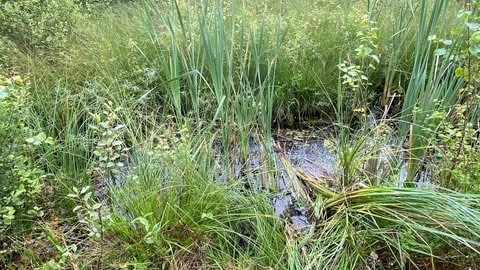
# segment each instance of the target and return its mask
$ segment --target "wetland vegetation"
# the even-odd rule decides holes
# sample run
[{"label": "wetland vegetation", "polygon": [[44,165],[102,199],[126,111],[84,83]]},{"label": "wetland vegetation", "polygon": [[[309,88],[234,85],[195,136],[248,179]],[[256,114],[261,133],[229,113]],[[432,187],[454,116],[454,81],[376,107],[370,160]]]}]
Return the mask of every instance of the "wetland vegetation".
[{"label": "wetland vegetation", "polygon": [[356,1],[336,0],[261,1],[145,0],[0,0],[0,269],[480,269],[480,2],[473,0],[368,0]]}]

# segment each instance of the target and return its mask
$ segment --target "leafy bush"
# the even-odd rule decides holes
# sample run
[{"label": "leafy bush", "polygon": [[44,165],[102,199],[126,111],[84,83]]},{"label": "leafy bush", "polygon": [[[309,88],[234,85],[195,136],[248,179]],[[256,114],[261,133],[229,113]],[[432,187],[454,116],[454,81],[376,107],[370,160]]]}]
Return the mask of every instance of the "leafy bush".
[{"label": "leafy bush", "polygon": [[[44,173],[35,163],[35,154],[38,148],[47,143],[52,143],[52,139],[47,137],[45,133],[42,132],[34,136],[30,136],[31,130],[25,125],[26,111],[26,86],[23,80],[18,77],[8,78],[0,77],[0,194],[0,241],[4,241],[8,236],[13,235],[18,236],[18,233],[28,227],[24,222],[43,215],[40,205],[38,201],[40,197],[42,189],[42,181],[45,177]],[[4,253],[3,249],[0,254]]]},{"label": "leafy bush", "polygon": [[8,50],[10,43],[8,39],[3,36],[0,36],[0,70],[5,68],[4,67],[7,65],[8,59]]},{"label": "leafy bush", "polygon": [[0,4],[0,34],[7,37],[13,41],[20,47],[24,49],[31,50],[40,54],[44,54],[48,52],[57,52],[64,49],[79,18],[79,9],[73,0],[20,0],[18,1],[3,1]]},{"label": "leafy bush", "polygon": [[[473,123],[468,121],[465,116],[468,107],[464,104],[459,104],[452,109],[452,116],[448,117],[445,112],[440,112],[436,111],[431,114],[428,119],[435,123],[441,121],[438,125],[430,127],[436,131],[429,140],[434,147],[434,156],[437,161],[435,167],[431,169],[435,178],[440,180],[440,182],[444,187],[466,193],[480,193],[480,156],[478,152],[479,143]],[[477,100],[480,100],[480,96],[477,96]]]}]

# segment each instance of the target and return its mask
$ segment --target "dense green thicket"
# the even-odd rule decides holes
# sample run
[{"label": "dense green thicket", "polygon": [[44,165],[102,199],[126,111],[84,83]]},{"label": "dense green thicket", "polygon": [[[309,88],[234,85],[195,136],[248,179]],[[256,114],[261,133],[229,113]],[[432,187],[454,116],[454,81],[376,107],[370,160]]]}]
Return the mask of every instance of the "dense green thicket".
[{"label": "dense green thicket", "polygon": [[80,17],[78,5],[75,4],[73,0],[50,0],[46,1],[36,0],[30,0],[26,1],[2,1],[0,8],[0,34],[9,38],[20,50],[28,50],[40,55],[50,53],[58,53],[65,49]]}]

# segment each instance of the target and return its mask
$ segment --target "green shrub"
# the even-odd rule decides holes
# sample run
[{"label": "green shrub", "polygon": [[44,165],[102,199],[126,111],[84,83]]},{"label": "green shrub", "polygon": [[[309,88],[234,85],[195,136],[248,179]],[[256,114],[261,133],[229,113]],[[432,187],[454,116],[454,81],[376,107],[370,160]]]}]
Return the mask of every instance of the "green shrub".
[{"label": "green shrub", "polygon": [[[27,222],[43,215],[39,201],[42,189],[42,182],[45,177],[44,173],[37,165],[35,161],[35,154],[40,146],[46,143],[52,143],[52,139],[48,137],[42,132],[35,136],[31,136],[32,132],[25,124],[26,112],[26,94],[26,86],[21,78],[15,77],[7,79],[0,76],[0,194],[0,241],[4,241],[8,236],[17,236],[28,228]],[[0,255],[6,251],[0,250]]]},{"label": "green shrub", "polygon": [[0,70],[4,69],[7,64],[8,60],[8,50],[10,43],[9,45],[9,40],[3,36],[0,36]]},{"label": "green shrub", "polygon": [[[446,188],[466,193],[480,193],[480,156],[478,153],[479,142],[475,132],[476,132],[474,124],[465,118],[468,106],[464,104],[457,104],[451,111],[450,117],[444,112],[435,111],[430,114],[428,118],[432,123],[440,123],[437,125],[432,124],[430,128],[436,130],[429,140],[434,149],[433,154],[437,162],[431,169],[434,179],[438,179],[441,185]],[[480,100],[480,96],[476,96],[477,102]]]},{"label": "green shrub", "polygon": [[13,41],[21,48],[33,51],[40,54],[53,53],[65,49],[67,43],[72,33],[79,18],[79,7],[75,4],[73,0],[19,0],[17,1],[3,1],[0,4],[0,34],[7,37]]}]

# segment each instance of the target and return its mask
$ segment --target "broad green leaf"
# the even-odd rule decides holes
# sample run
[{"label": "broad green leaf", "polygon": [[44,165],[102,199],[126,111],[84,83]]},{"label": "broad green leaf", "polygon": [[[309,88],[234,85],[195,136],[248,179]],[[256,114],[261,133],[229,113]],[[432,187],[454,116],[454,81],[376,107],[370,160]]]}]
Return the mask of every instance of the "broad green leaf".
[{"label": "broad green leaf", "polygon": [[114,141],[112,142],[112,146],[117,146],[122,144],[123,142],[119,140]]},{"label": "broad green leaf", "polygon": [[437,39],[437,36],[433,34],[431,36],[430,34],[427,38],[427,41],[434,41],[434,43]]},{"label": "broad green leaf", "polygon": [[7,98],[9,93],[8,92],[8,88],[5,86],[1,86],[0,84],[0,100]]},{"label": "broad green leaf", "polygon": [[144,239],[145,243],[149,244],[153,244],[154,243],[154,239],[153,241],[152,237],[147,237],[145,238]]},{"label": "broad green leaf", "polygon": [[438,48],[440,49],[436,49],[433,54],[435,55],[433,56],[442,56],[446,54],[447,53],[446,49],[442,48]]},{"label": "broad green leaf", "polygon": [[214,217],[212,213],[210,212],[206,213],[202,213],[201,218],[202,219],[213,219]]},{"label": "broad green leaf", "polygon": [[84,186],[80,192],[82,194],[83,194],[90,189],[90,186],[85,186],[85,188]]},{"label": "broad green leaf", "polygon": [[39,133],[36,137],[38,140],[42,142],[46,140],[47,136],[44,132],[40,132],[42,133]]},{"label": "broad green leaf", "polygon": [[380,63],[379,59],[377,55],[374,54],[369,56],[371,57],[378,63]]},{"label": "broad green leaf", "polygon": [[110,126],[110,122],[108,121],[103,121],[105,122],[101,122],[99,123],[102,128],[108,129]]},{"label": "broad green leaf", "polygon": [[138,218],[134,219],[134,222],[138,222],[137,221],[141,223],[144,227],[146,231],[149,231],[149,226],[150,228],[149,222],[146,218],[142,217],[136,217]]},{"label": "broad green leaf", "polygon": [[475,31],[477,32],[474,32],[470,38],[470,41],[475,42],[480,42],[480,31]]},{"label": "broad green leaf", "polygon": [[455,69],[455,75],[458,77],[462,77],[464,74],[464,68],[460,67],[459,67]]},{"label": "broad green leaf", "polygon": [[48,145],[53,145],[54,143],[54,139],[51,137],[47,137],[45,141],[45,143],[50,144]]},{"label": "broad green leaf", "polygon": [[83,198],[85,201],[89,200],[92,194],[92,192],[89,192],[85,194]]},{"label": "broad green leaf", "polygon": [[452,45],[453,41],[451,40],[441,39],[440,42],[441,42],[445,45],[447,46]]},{"label": "broad green leaf", "polygon": [[124,125],[117,125],[115,128],[115,130],[119,130],[124,128],[126,126]]},{"label": "broad green leaf", "polygon": [[478,31],[479,29],[479,24],[474,22],[466,22],[465,25],[472,31]]},{"label": "broad green leaf", "polygon": [[480,46],[477,45],[473,45],[469,47],[469,52],[474,55],[477,56],[479,55],[480,51]]}]

